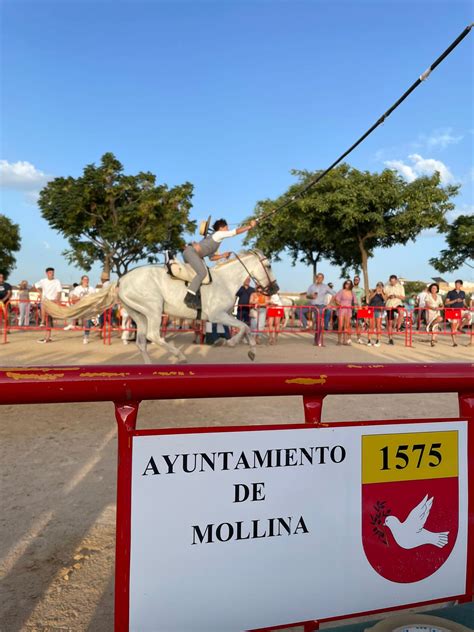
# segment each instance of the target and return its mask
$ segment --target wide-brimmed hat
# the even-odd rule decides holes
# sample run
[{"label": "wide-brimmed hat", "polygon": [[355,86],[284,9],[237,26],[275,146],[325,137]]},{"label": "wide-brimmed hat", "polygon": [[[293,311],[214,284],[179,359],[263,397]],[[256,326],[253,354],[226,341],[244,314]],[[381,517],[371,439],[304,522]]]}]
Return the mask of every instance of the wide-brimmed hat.
[{"label": "wide-brimmed hat", "polygon": [[199,229],[199,234],[202,236],[206,237],[208,233],[211,219],[210,215],[207,220],[203,220],[200,222]]}]

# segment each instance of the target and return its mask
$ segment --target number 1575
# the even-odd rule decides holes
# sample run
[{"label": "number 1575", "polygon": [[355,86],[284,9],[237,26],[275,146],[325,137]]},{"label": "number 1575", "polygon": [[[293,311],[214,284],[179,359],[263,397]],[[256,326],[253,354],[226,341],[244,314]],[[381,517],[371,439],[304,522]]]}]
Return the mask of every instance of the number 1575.
[{"label": "number 1575", "polygon": [[380,449],[382,456],[382,465],[381,470],[389,470],[394,468],[399,470],[404,469],[415,461],[415,467],[419,468],[426,464],[430,467],[438,467],[442,461],[442,455],[439,449],[442,443],[432,443],[429,447],[426,444],[400,445],[391,449],[388,445]]}]

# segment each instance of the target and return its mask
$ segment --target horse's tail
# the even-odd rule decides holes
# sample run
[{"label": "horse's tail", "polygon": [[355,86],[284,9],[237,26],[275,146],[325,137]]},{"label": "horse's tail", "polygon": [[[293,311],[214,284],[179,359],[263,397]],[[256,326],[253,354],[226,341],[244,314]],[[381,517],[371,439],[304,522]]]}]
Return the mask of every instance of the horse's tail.
[{"label": "horse's tail", "polygon": [[89,316],[93,317],[111,307],[117,301],[117,283],[111,283],[110,285],[96,292],[83,297],[78,303],[68,306],[62,306],[47,299],[42,300],[45,310],[50,316],[63,319],[78,318]]}]

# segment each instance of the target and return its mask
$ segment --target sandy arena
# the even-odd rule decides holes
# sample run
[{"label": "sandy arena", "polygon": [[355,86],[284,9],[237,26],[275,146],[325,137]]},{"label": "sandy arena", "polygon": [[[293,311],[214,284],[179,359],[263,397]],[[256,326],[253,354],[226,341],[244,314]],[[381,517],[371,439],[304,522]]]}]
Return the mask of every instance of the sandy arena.
[{"label": "sandy arena", "polygon": [[[116,425],[112,403],[9,406],[0,407],[1,425],[0,457],[1,461],[0,565],[3,587],[0,599],[0,632],[39,631],[111,631],[113,627],[113,591],[116,465]],[[337,347],[332,336],[323,348],[314,347],[308,334],[294,335],[286,334],[281,336],[276,346],[259,345],[254,369],[259,363],[326,362],[354,363],[359,362],[473,362],[474,346],[467,347],[468,335],[460,336],[458,348],[452,348],[449,336],[441,339],[435,348],[415,339],[413,349],[406,349],[401,337],[392,348],[384,342],[380,348],[357,345]],[[266,398],[227,400],[216,407],[212,400],[144,402],[140,409],[138,427],[183,426],[258,423],[303,422],[301,397]],[[6,345],[0,344],[0,362],[2,367],[31,365],[140,364],[142,359],[134,344],[125,347],[117,336],[108,347],[93,333],[89,345],[83,345],[81,332],[55,332],[53,344],[38,345],[39,332],[12,332]],[[457,416],[458,412],[456,395],[439,393],[434,395],[364,396],[327,397],[323,411],[323,419],[332,421],[393,418]],[[245,344],[233,349],[192,345],[192,334],[176,335],[175,342],[182,348],[190,363],[249,363]],[[170,358],[153,345],[149,350],[155,363],[170,363]]]}]

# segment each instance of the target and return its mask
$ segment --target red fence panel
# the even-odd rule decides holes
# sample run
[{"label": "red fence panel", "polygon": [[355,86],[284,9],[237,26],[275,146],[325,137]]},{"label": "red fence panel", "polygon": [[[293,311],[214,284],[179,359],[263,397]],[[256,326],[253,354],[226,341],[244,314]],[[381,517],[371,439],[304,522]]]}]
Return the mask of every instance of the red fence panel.
[{"label": "red fence panel", "polygon": [[[474,544],[474,373],[471,364],[449,363],[445,364],[351,364],[235,365],[190,365],[186,366],[154,365],[139,366],[133,365],[54,367],[39,366],[0,368],[0,405],[97,401],[114,401],[119,433],[117,518],[117,546],[115,631],[128,631],[129,603],[132,445],[134,437],[157,432],[135,430],[140,400],[223,397],[302,395],[306,423],[323,431],[332,425],[320,423],[324,396],[344,394],[417,393],[448,392],[459,394],[459,418],[448,420],[404,420],[374,423],[382,424],[397,423],[404,424],[466,421],[468,425],[469,517],[467,549],[470,553],[467,560],[465,593],[455,595],[459,599],[472,599]],[[209,429],[165,430],[158,431],[162,435],[179,432],[208,432]],[[299,621],[308,630],[317,629],[318,621]],[[231,432],[239,428],[223,427],[211,432]],[[439,602],[446,599],[437,598],[416,605]],[[359,422],[359,426],[370,426],[372,422]],[[283,428],[299,427],[286,424]]]}]

